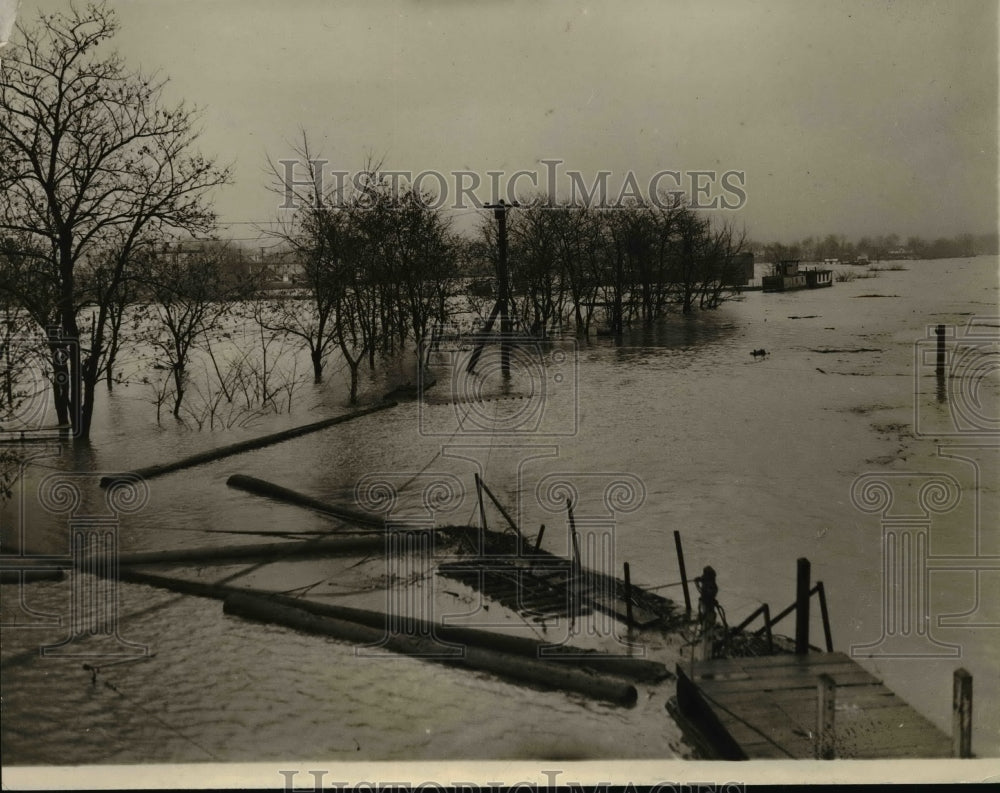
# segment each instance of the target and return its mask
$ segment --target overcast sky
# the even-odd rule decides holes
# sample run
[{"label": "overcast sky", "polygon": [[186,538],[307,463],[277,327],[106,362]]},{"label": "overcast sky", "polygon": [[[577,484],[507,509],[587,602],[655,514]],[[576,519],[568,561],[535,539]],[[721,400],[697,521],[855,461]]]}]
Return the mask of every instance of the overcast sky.
[{"label": "overcast sky", "polygon": [[[539,171],[542,159],[558,159],[592,179],[598,170],[611,170],[614,184],[633,171],[641,184],[662,169],[745,171],[746,204],[737,217],[760,242],[814,235],[917,234],[926,237],[993,231],[997,223],[997,2],[924,2],[780,1],[746,2],[539,2],[535,0],[114,0],[121,24],[118,47],[130,62],[170,75],[170,95],[204,107],[202,151],[236,163],[236,183],[218,194],[216,206],[225,221],[263,221],[275,217],[276,198],[265,190],[264,156],[284,157],[302,126],[335,169],[356,170],[370,151],[396,170]],[[39,0],[23,0],[20,15],[25,22],[35,16]],[[234,236],[252,236],[251,226],[234,226]]]}]

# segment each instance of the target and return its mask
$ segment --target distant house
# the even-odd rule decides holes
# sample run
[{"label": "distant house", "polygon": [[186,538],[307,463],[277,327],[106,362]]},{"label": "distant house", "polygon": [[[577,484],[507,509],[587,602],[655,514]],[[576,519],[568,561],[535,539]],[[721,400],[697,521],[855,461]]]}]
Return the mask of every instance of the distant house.
[{"label": "distant house", "polygon": [[184,240],[164,243],[158,255],[170,258],[175,264],[182,260],[192,260],[197,261],[199,257],[203,260],[216,262],[226,280],[233,284],[243,281],[251,274],[252,264],[243,248],[228,241],[211,239],[209,240]]},{"label": "distant house", "polygon": [[262,247],[259,256],[255,258],[252,266],[254,275],[259,276],[266,282],[291,286],[302,282],[305,270],[298,253],[294,250],[276,251],[269,251]]}]

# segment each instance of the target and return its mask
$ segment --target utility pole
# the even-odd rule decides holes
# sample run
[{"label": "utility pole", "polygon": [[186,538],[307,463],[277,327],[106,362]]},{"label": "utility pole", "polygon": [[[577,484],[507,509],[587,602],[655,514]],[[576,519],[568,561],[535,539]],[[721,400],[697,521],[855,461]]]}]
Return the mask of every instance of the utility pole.
[{"label": "utility pole", "polygon": [[[498,314],[500,318],[501,368],[502,375],[505,379],[510,377],[510,352],[512,329],[512,322],[510,310],[510,292],[507,256],[507,209],[518,204],[506,204],[502,198],[497,204],[484,205],[488,209],[493,209],[494,215],[498,222],[498,255],[496,276],[497,284],[497,301],[483,330],[484,335],[490,333]],[[467,367],[469,373],[473,372],[486,342],[485,337],[475,349]]]}]

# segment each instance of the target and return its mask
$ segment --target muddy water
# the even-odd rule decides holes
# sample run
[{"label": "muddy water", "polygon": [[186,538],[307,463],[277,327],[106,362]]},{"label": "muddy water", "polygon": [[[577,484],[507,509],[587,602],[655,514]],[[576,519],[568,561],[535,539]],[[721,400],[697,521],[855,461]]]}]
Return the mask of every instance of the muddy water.
[{"label": "muddy water", "polygon": [[[944,323],[961,335],[976,316],[983,350],[997,327],[997,258],[920,262],[822,290],[766,295],[758,292],[695,318],[675,318],[622,340],[600,339],[513,355],[513,378],[505,386],[494,354],[486,353],[474,379],[463,374],[469,350],[443,350],[434,362],[438,381],[425,404],[403,403],[398,408],[289,442],[151,480],[147,507],[121,519],[121,545],[132,550],[263,540],[260,531],[323,531],[326,518],[230,490],[224,482],[233,472],[259,476],[324,498],[350,500],[359,481],[379,478],[400,490],[396,514],[419,512],[423,485],[435,478],[460,483],[438,521],[461,524],[476,519],[471,477],[476,469],[532,536],[544,522],[546,549],[568,556],[571,546],[561,497],[572,491],[579,525],[613,539],[605,563],[630,562],[633,582],[659,587],[678,581],[671,532],[682,532],[689,570],[711,564],[719,574],[720,599],[733,623],[765,601],[776,611],[793,600],[796,557],[805,556],[827,589],[835,648],[866,655],[887,630],[884,589],[882,512],[864,512],[852,499],[852,485],[866,472],[891,483],[897,509],[913,512],[922,476],[950,475],[960,491],[955,503],[926,517],[931,557],[958,556],[966,562],[923,569],[929,583],[929,640],[857,659],[941,727],[949,730],[951,671],[961,664],[975,677],[974,748],[979,755],[1000,755],[1000,699],[995,672],[1000,662],[1000,575],[985,557],[999,554],[996,438],[974,431],[996,421],[1000,390],[994,373],[979,381],[967,357],[947,383],[949,401],[939,402],[936,381],[922,359],[929,324]],[[177,596],[140,586],[121,585],[121,637],[148,646],[149,659],[104,667],[94,684],[80,659],[38,658],[36,649],[65,635],[59,627],[5,628],[3,636],[3,754],[10,763],[158,762],[273,759],[301,756],[349,759],[683,757],[690,752],[663,708],[668,689],[641,688],[639,706],[627,711],[562,693],[531,690],[489,677],[404,658],[358,658],[349,645],[226,617],[217,602]],[[302,389],[296,413],[240,430],[208,434],[157,426],[146,396],[123,388],[101,404],[91,449],[41,458],[29,471],[27,493],[54,468],[94,475],[164,460],[345,409],[340,385]],[[283,590],[315,584],[312,594],[335,602],[359,583],[342,562],[275,571],[267,585]],[[67,584],[39,583],[26,586],[22,605],[5,593],[4,616],[35,624],[67,611]],[[35,548],[66,550],[67,524],[24,499],[28,542]],[[5,540],[17,530],[10,504],[4,512]],[[672,652],[658,637],[646,637],[653,655]],[[377,396],[386,383],[373,379],[364,386]],[[813,644],[822,642],[820,622],[812,620]]]}]

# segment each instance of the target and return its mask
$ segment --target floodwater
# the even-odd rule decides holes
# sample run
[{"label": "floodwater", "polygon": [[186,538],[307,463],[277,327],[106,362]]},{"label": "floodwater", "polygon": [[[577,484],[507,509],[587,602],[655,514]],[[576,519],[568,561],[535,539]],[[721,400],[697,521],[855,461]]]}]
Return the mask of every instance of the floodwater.
[{"label": "floodwater", "polygon": [[[962,665],[975,677],[973,749],[980,756],[1000,756],[1000,593],[996,352],[1000,329],[996,257],[918,262],[820,290],[777,294],[750,293],[720,309],[630,332],[620,343],[604,338],[513,353],[510,383],[499,378],[496,351],[485,352],[474,378],[464,372],[469,350],[441,350],[433,364],[438,381],[422,405],[414,402],[284,443],[152,479],[148,505],[119,519],[122,550],[167,549],[266,538],[260,531],[313,532],[330,528],[328,518],[226,488],[229,475],[247,473],[329,500],[352,501],[358,482],[388,481],[400,494],[394,509],[410,516],[433,480],[451,483],[454,497],[433,504],[438,523],[475,523],[474,471],[511,508],[530,537],[545,523],[544,548],[568,556],[571,543],[562,498],[572,492],[578,524],[614,537],[608,564],[630,563],[633,582],[680,600],[672,531],[681,531],[690,575],[713,565],[730,625],[766,601],[774,614],[794,600],[796,558],[806,557],[827,591],[834,648],[849,653],[941,728],[950,732],[952,671]],[[6,764],[47,764],[236,761],[318,757],[341,760],[672,758],[692,754],[664,708],[668,687],[641,689],[637,707],[625,709],[409,658],[358,657],[348,644],[225,616],[220,603],[129,584],[119,586],[121,643],[145,644],[147,656],[103,667],[94,679],[79,657],[39,656],[38,647],[64,638],[69,584],[42,582],[4,589],[2,750]],[[32,494],[51,469],[83,473],[86,508],[101,503],[98,475],[162,461],[343,411],[346,397],[334,363],[328,385],[301,389],[296,411],[243,429],[210,433],[157,424],[149,398],[137,388],[120,389],[99,404],[92,447],[40,455],[27,473],[24,500],[15,499],[3,512],[5,542],[17,534],[16,504],[23,503],[28,548],[66,554],[67,518],[46,513]],[[267,585],[283,591],[313,585],[312,595],[335,602],[359,583],[341,560],[276,568]],[[926,537],[928,552],[887,580],[883,553],[899,528]],[[944,382],[935,376],[931,325],[946,324],[954,350]],[[900,617],[891,607],[892,592],[923,581],[929,594]],[[382,377],[364,382],[369,401],[389,389]],[[822,644],[822,624],[814,613],[811,643]],[[664,643],[647,636],[654,658]],[[62,614],[63,627],[42,624]],[[879,486],[893,503],[877,502]]]}]

